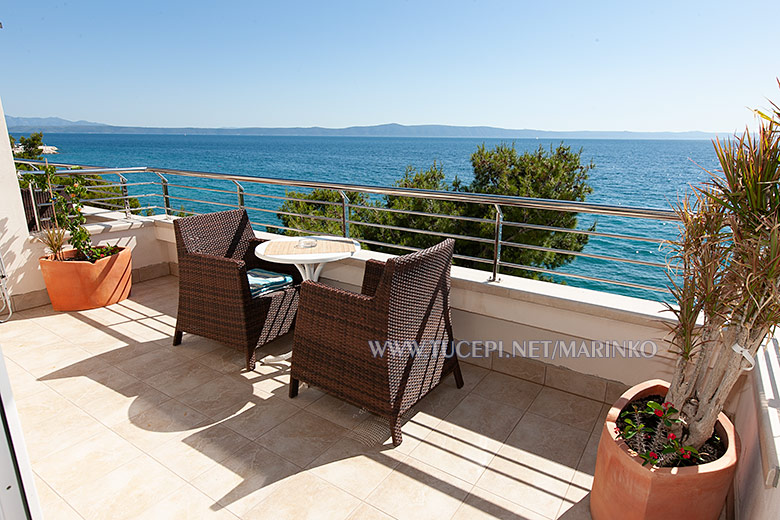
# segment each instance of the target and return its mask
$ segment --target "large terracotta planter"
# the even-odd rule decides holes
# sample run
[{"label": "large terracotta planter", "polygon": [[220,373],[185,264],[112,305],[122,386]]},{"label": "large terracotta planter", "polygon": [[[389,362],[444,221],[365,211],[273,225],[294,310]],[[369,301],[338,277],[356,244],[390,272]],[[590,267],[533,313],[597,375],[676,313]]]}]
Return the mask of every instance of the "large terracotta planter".
[{"label": "large terracotta planter", "polygon": [[[39,262],[45,283],[53,308],[58,311],[73,311],[90,309],[113,304],[128,297],[131,290],[132,272],[131,249],[121,248],[120,253],[100,259],[93,263],[86,261],[55,261],[49,256],[40,258]],[[65,252],[66,257],[73,257],[77,252],[70,250]]]},{"label": "large terracotta planter", "polygon": [[716,461],[696,466],[673,468],[652,468],[642,465],[643,460],[618,439],[615,432],[616,422],[622,409],[631,401],[655,394],[666,395],[669,384],[661,380],[652,380],[633,387],[623,394],[610,410],[602,431],[598,449],[596,467],[590,499],[591,514],[594,520],[669,520],[679,518],[689,520],[710,520],[717,519],[722,509],[735,472],[739,445],[739,439],[730,420],[721,412],[716,430],[727,446],[726,454]]}]

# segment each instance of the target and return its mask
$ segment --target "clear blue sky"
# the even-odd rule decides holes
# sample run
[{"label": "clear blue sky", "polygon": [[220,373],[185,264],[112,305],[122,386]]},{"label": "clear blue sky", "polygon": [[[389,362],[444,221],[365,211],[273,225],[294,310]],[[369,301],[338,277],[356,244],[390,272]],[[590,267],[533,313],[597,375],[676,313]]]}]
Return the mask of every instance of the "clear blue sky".
[{"label": "clear blue sky", "polygon": [[0,14],[0,94],[7,114],[18,116],[54,116],[123,125],[164,126],[315,126],[337,127],[386,123],[476,125],[553,130],[732,131],[754,121],[748,107],[767,106],[766,98],[780,99],[775,77],[780,75],[780,1],[611,2],[477,1],[248,1],[244,2],[152,1],[22,1],[4,2]]}]

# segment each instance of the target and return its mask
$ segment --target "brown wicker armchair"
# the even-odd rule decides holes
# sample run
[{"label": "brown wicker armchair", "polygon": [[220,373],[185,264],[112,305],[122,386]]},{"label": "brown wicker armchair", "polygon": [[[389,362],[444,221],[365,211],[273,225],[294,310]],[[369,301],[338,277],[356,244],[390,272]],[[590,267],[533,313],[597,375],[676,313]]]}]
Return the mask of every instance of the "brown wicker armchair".
[{"label": "brown wicker armchair", "polygon": [[[396,447],[402,441],[400,417],[439,383],[445,375],[453,371],[458,388],[464,386],[458,360],[452,349],[452,332],[449,302],[450,284],[450,270],[454,241],[449,239],[429,249],[381,262],[371,260],[367,261],[361,295],[307,280],[301,286],[301,298],[294,337],[291,372],[290,397],[297,396],[299,380],[318,387],[335,396],[388,419],[391,426],[393,443]],[[374,355],[376,348],[387,348],[382,355]]]},{"label": "brown wicker armchair", "polygon": [[[181,218],[174,221],[179,270],[179,300],[176,329],[172,345],[181,344],[183,331],[212,339],[246,353],[247,370],[254,370],[256,348],[288,332],[294,321],[298,305],[298,294],[301,277],[293,265],[272,264],[255,257],[254,249],[262,240],[256,238],[245,210],[233,210]],[[255,286],[251,287],[247,274],[248,269],[261,269],[290,275],[294,282],[278,290],[261,291]]]}]

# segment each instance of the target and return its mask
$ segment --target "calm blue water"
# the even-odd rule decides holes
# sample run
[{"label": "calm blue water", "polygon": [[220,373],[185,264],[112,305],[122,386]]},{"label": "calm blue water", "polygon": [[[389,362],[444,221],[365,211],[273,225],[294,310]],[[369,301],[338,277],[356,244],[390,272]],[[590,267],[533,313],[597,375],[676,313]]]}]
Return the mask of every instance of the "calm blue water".
[{"label": "calm blue water", "polygon": [[[406,167],[427,168],[435,161],[443,166],[449,180],[457,176],[466,181],[472,180],[470,156],[482,142],[489,147],[507,140],[458,138],[377,138],[148,135],[66,134],[45,134],[45,143],[59,147],[60,154],[49,158],[61,162],[115,167],[146,166],[229,173],[276,178],[318,180],[382,186],[390,185],[403,174]],[[634,140],[565,140],[566,144],[583,151],[583,160],[596,163],[590,181],[594,190],[588,201],[606,204],[669,209],[669,204],[707,176],[701,168],[716,169],[716,160],[710,141]],[[666,285],[663,269],[584,258],[578,258],[561,271],[656,286]],[[627,258],[663,262],[664,254],[655,244],[592,237],[584,252]],[[676,234],[676,223],[598,216],[597,231],[667,238]],[[571,279],[566,279],[568,284],[658,300],[664,296],[659,293]],[[253,221],[275,223],[276,201],[247,197],[247,205],[269,209],[267,213],[252,214]],[[520,151],[558,144],[560,140],[519,139],[514,142]],[[171,195],[203,199],[204,193],[172,188]],[[233,184],[217,181],[202,181],[204,186],[233,191]],[[234,203],[236,196],[212,193],[209,200]],[[135,187],[133,194],[157,192],[155,187]],[[174,202],[175,206],[203,210],[198,204]],[[285,190],[265,187],[263,193],[282,195]],[[580,227],[587,227],[592,221],[592,217],[580,216]],[[191,184],[192,180],[170,178],[171,183]]]}]

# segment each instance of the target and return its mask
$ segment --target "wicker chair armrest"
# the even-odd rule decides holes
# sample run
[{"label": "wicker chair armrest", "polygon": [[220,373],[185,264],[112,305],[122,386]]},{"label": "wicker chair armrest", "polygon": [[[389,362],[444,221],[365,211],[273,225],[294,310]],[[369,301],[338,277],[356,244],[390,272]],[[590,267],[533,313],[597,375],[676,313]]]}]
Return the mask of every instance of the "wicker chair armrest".
[{"label": "wicker chair armrest", "polygon": [[211,255],[198,253],[190,253],[181,257],[180,262],[203,268],[211,269],[222,272],[239,272],[246,269],[246,265],[244,261],[231,258]]},{"label": "wicker chair armrest", "polygon": [[385,268],[386,262],[370,259],[366,261],[361,293],[365,295],[372,296],[376,295],[376,290],[378,286]]},{"label": "wicker chair armrest", "polygon": [[342,315],[346,312],[353,313],[359,313],[365,311],[373,310],[374,297],[345,290],[318,282],[306,281],[301,284],[301,300],[304,300],[298,306],[312,308],[317,308],[317,310],[327,310],[328,314]]},{"label": "wicker chair armrest", "polygon": [[[207,299],[213,302],[223,302],[228,301],[238,303],[251,300],[246,272],[246,266],[243,261],[224,257],[196,253],[179,256],[179,282],[180,290],[190,295]],[[244,297],[239,299],[236,295],[241,295]]]},{"label": "wicker chair armrest", "polygon": [[365,295],[344,290],[317,282],[305,281],[301,286],[296,332],[300,336],[308,336],[316,343],[333,343],[333,347],[343,351],[353,351],[362,354],[369,354],[369,341],[382,340],[386,339],[386,315],[379,309],[375,298]]}]

